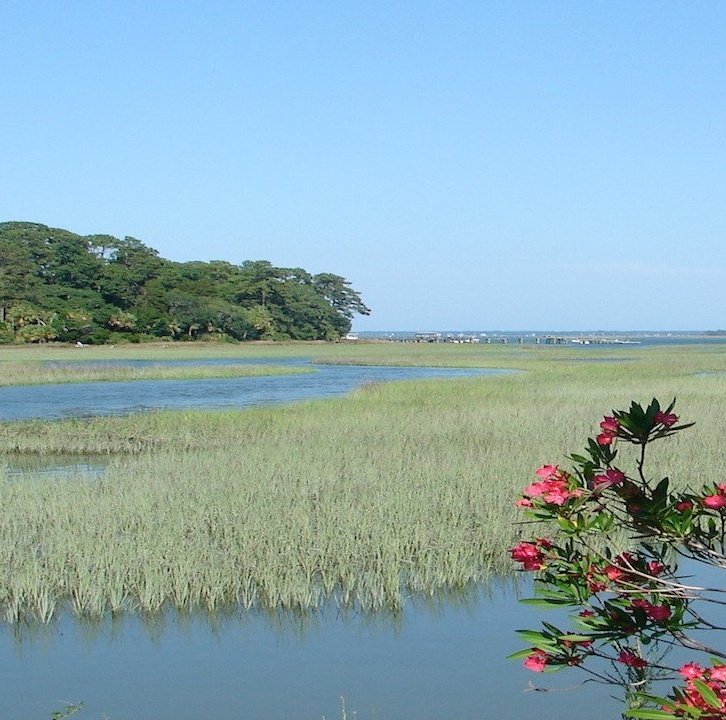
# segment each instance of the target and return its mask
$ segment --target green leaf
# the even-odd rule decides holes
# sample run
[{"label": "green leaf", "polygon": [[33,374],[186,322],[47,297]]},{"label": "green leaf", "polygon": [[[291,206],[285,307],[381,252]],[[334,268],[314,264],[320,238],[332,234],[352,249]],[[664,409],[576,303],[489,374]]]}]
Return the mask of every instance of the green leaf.
[{"label": "green leaf", "polygon": [[669,479],[670,478],[666,477],[661,480],[653,491],[652,496],[654,500],[664,501],[667,495],[669,483]]},{"label": "green leaf", "polygon": [[675,716],[671,713],[661,710],[641,708],[639,709],[627,710],[623,712],[623,717],[632,718],[637,718],[643,720],[672,720]]},{"label": "green leaf", "polygon": [[573,454],[569,456],[571,460],[579,464],[584,465],[590,462],[591,461],[587,458],[581,455],[577,454]]},{"label": "green leaf", "polygon": [[571,633],[559,636],[559,639],[565,641],[576,642],[591,641],[593,636],[589,635]]},{"label": "green leaf", "polygon": [[566,518],[562,517],[557,517],[557,523],[561,530],[565,532],[572,532],[576,530],[577,525],[570,520]]},{"label": "green leaf", "polygon": [[718,697],[712,689],[707,684],[700,680],[694,680],[693,684],[695,688],[707,704],[714,708],[719,709],[721,708],[721,703]]},{"label": "green leaf", "polygon": [[646,418],[651,425],[655,424],[654,423],[655,417],[660,411],[660,406],[658,400],[654,398],[647,409],[646,414]]},{"label": "green leaf", "polygon": [[506,659],[519,659],[525,657],[527,657],[532,654],[533,650],[532,648],[527,648],[522,650],[517,651],[507,656],[506,655]]},{"label": "green leaf", "polygon": [[521,599],[519,602],[537,607],[548,607],[564,605],[574,605],[578,604],[572,599],[562,598],[552,598],[548,599],[540,598],[527,598],[525,599]]},{"label": "green leaf", "polygon": [[530,643],[534,647],[541,648],[543,646],[554,650],[557,646],[557,642],[552,638],[547,636],[543,633],[530,630],[517,630],[516,632],[526,641]]}]

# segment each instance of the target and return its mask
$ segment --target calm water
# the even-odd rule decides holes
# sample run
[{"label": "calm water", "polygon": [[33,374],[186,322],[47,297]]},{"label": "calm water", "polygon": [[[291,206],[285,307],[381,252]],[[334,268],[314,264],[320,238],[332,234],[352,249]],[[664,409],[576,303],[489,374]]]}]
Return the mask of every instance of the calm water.
[{"label": "calm water", "polygon": [[[7,630],[0,637],[0,683],[3,688],[3,718],[45,718],[66,701],[84,700],[85,708],[78,719],[141,720],[279,720],[284,717],[299,720],[341,720],[341,697],[345,697],[348,718],[391,720],[463,720],[541,718],[564,720],[612,720],[618,716],[618,704],[608,697],[608,688],[589,686],[574,688],[586,677],[576,671],[543,676],[523,670],[520,661],[505,660],[505,656],[521,647],[514,632],[516,628],[538,626],[537,613],[517,603],[513,590],[498,588],[490,598],[481,593],[465,602],[453,600],[432,608],[410,602],[401,618],[344,616],[332,609],[305,619],[282,615],[273,620],[260,614],[211,621],[207,618],[173,618],[145,625],[139,618],[125,618],[115,625],[84,626],[67,618],[48,628],[21,628],[16,638]],[[530,681],[553,690],[546,693],[527,690]]]},{"label": "calm water", "polygon": [[[522,669],[520,661],[506,661],[505,656],[521,647],[514,630],[539,625],[537,612],[517,603],[514,589],[500,584],[428,605],[412,598],[399,617],[344,614],[331,608],[305,618],[282,614],[273,618],[257,613],[224,618],[166,616],[149,620],[131,617],[90,626],[65,615],[49,626],[3,627],[0,631],[0,686],[2,690],[2,717],[16,719],[45,718],[68,703],[84,701],[79,720],[278,720],[284,718],[341,720],[341,697],[345,698],[347,717],[399,720],[480,720],[484,718],[540,718],[610,720],[618,716],[618,704],[608,697],[608,689],[590,686],[572,690],[585,677],[575,673],[541,676]],[[153,408],[236,407],[339,395],[365,383],[405,379],[481,375],[492,371],[334,366],[318,366],[311,375],[176,382],[97,383],[0,389],[0,417],[5,419],[123,413]],[[70,464],[71,472],[83,472],[87,464],[94,471],[94,458]],[[530,682],[564,690],[546,693],[527,691]]]},{"label": "calm water", "polygon": [[[94,415],[105,415],[161,409],[249,407],[253,405],[278,404],[308,399],[342,395],[366,383],[429,378],[448,378],[498,374],[512,371],[505,370],[314,365],[314,372],[292,375],[194,380],[179,380],[81,383],[0,388],[0,420],[39,418],[48,419]],[[301,364],[303,360],[287,362]],[[232,364],[227,360],[219,362]]]}]

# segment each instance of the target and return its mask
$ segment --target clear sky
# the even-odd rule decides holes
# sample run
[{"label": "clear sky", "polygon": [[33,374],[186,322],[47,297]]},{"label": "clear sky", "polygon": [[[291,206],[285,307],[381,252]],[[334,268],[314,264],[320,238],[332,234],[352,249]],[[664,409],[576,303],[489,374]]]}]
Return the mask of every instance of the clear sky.
[{"label": "clear sky", "polygon": [[0,7],[0,220],[28,220],[78,232],[135,236],[171,260],[269,260],[276,265],[337,273],[349,279],[374,312],[354,322],[354,329],[706,329],[726,327],[726,1],[549,1],[421,0],[203,0],[4,0]]}]

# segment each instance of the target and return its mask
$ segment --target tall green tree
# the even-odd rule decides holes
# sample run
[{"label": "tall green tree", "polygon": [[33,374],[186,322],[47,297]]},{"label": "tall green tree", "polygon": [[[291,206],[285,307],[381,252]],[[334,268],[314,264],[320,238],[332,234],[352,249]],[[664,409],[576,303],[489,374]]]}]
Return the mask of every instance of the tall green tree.
[{"label": "tall green tree", "polygon": [[341,276],[330,273],[321,273],[313,276],[313,284],[315,289],[329,304],[339,317],[335,320],[337,328],[341,335],[350,331],[352,318],[357,314],[364,315],[370,315],[371,310],[365,305],[359,293],[352,288],[350,282]]}]

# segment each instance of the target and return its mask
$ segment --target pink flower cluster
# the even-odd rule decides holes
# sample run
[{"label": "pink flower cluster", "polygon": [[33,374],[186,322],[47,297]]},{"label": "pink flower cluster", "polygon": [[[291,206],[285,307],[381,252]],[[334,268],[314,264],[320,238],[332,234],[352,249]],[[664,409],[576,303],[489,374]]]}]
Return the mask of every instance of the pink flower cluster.
[{"label": "pink flower cluster", "polygon": [[605,416],[599,425],[602,431],[596,438],[597,445],[606,446],[611,445],[617,436],[620,429],[620,422],[611,416]]},{"label": "pink flower cluster", "polygon": [[526,571],[538,570],[544,567],[545,556],[542,550],[551,547],[550,541],[544,538],[539,538],[533,542],[521,542],[509,551],[513,560],[523,563],[522,569]]},{"label": "pink flower cluster", "polygon": [[551,658],[551,656],[541,650],[537,649],[527,656],[523,664],[526,668],[534,672],[542,672]]},{"label": "pink flower cluster", "polygon": [[[667,567],[657,560],[639,561],[628,552],[624,552],[614,558],[611,563],[604,565],[591,564],[584,576],[589,590],[593,594],[607,590],[618,592],[618,588],[610,585],[625,582],[641,582],[641,575],[635,575],[630,571],[635,570],[641,573],[643,572],[655,577],[661,574]],[[647,603],[650,608],[661,607],[642,601],[633,601],[633,607],[639,607],[634,603],[639,602]],[[662,610],[652,610],[656,615],[663,614]],[[652,619],[667,619],[662,617],[657,618],[645,612]],[[646,609],[645,605],[640,605],[641,609]]]},{"label": "pink flower cluster", "polygon": [[534,472],[541,479],[526,487],[523,492],[524,497],[514,503],[520,507],[534,507],[533,498],[539,498],[544,504],[560,506],[572,498],[581,496],[584,491],[580,488],[571,488],[571,475],[557,466],[551,465],[544,465]]},{"label": "pink flower cluster", "polygon": [[726,507],[726,483],[720,483],[715,486],[716,493],[703,497],[701,501],[704,507],[714,510],[720,510]]},{"label": "pink flower cluster", "polygon": [[661,424],[666,427],[670,427],[675,424],[678,420],[678,416],[672,413],[658,412],[655,417],[655,425]]},{"label": "pink flower cluster", "polygon": [[[696,708],[702,712],[698,717],[702,720],[708,720],[723,719],[726,715],[726,664],[715,664],[711,669],[705,669],[695,663],[687,663],[680,668],[679,673],[686,681],[686,685],[683,691],[677,694],[681,697],[676,703],[676,712],[678,716],[692,714],[685,708]],[[719,705],[718,709],[706,702],[696,686],[695,681],[703,683],[712,691]]]},{"label": "pink flower cluster", "polygon": [[663,622],[667,620],[671,617],[671,609],[667,604],[655,605],[644,599],[636,599],[631,602],[631,607],[642,609],[645,613],[647,617],[656,622]]},{"label": "pink flower cluster", "polygon": [[620,651],[617,660],[629,667],[639,669],[643,668],[648,666],[648,662],[628,648]]},{"label": "pink flower cluster", "polygon": [[534,672],[540,672],[544,671],[545,667],[554,660],[556,665],[562,665],[564,664],[572,666],[580,665],[584,659],[583,650],[585,655],[589,652],[593,642],[589,640],[574,641],[566,640],[562,640],[563,654],[551,655],[540,649],[533,649],[531,653],[526,657],[523,663],[524,667]]},{"label": "pink flower cluster", "polygon": [[609,468],[603,473],[592,478],[593,486],[593,490],[601,490],[611,486],[621,484],[626,478],[625,474],[621,471],[615,468]]}]

